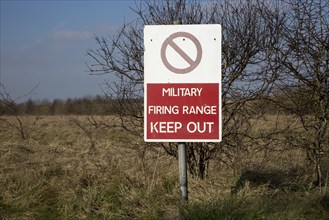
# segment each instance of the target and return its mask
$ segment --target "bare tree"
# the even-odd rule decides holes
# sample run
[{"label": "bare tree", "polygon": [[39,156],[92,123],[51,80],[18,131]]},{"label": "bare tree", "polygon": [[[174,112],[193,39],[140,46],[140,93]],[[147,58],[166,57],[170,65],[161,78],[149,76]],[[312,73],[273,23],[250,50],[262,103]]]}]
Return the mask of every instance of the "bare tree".
[{"label": "bare tree", "polygon": [[[300,127],[305,131],[297,135],[295,131],[291,133],[295,135],[287,139],[292,146],[299,147],[305,150],[313,168],[314,178],[314,185],[321,185],[323,180],[322,171],[324,165],[321,166],[323,159],[327,157],[328,162],[329,146],[328,124],[329,116],[329,0],[307,0],[303,1],[289,0],[283,4],[281,14],[285,14],[285,21],[283,26],[279,30],[280,38],[280,44],[275,45],[275,56],[273,56],[270,64],[278,73],[279,77],[275,84],[276,91],[271,100],[282,109],[298,118]],[[276,20],[276,16],[270,15],[269,20]]]},{"label": "bare tree", "polygon": [[82,119],[82,120],[77,117],[70,117],[70,120],[68,121],[72,122],[75,125],[80,129],[81,129],[88,139],[89,139],[90,145],[88,152],[91,153],[91,154],[96,152],[96,146],[93,131],[94,128],[92,122],[91,124],[89,120],[86,120],[86,121]]},{"label": "bare tree", "polygon": [[[87,50],[87,54],[93,61],[88,67],[91,74],[114,74],[120,79],[118,83],[107,83],[106,94],[114,99],[118,100],[114,107],[121,121],[122,127],[141,137],[143,133],[143,110],[141,101],[143,94],[142,86],[144,73],[143,53],[144,49],[143,42],[143,26],[151,24],[171,24],[175,20],[180,19],[185,24],[206,24],[217,23],[222,25],[223,37],[222,76],[223,138],[223,142],[219,144],[211,143],[188,143],[188,159],[189,169],[192,174],[201,178],[205,177],[209,161],[216,153],[223,153],[230,157],[235,149],[250,146],[255,137],[248,136],[247,132],[250,128],[250,119],[254,117],[255,110],[252,104],[271,91],[271,86],[276,77],[271,70],[265,63],[267,57],[272,55],[271,46],[277,42],[278,34],[275,27],[280,25],[280,20],[268,22],[263,16],[264,7],[271,7],[259,1],[213,1],[209,2],[180,0],[171,1],[167,0],[155,1],[143,1],[133,9],[137,14],[139,18],[135,23],[125,24],[116,36],[106,38],[94,37],[99,48]],[[177,144],[171,143],[161,143],[160,145],[171,155],[177,157]],[[153,146],[157,144],[149,144]]]},{"label": "bare tree", "polygon": [[[14,116],[14,121],[4,118],[0,118],[0,122],[1,120],[11,127],[16,129],[19,133],[21,137],[21,138],[25,140],[28,136],[30,132],[29,127],[25,122],[24,124],[22,118],[21,120],[21,115],[17,106],[14,99],[13,100],[3,84],[0,84],[0,107],[2,107],[5,109],[4,112],[9,112],[10,115]],[[32,93],[37,87],[36,85],[30,92],[25,95],[24,96],[24,97]],[[34,124],[38,121],[39,117],[36,117],[32,124]]]}]

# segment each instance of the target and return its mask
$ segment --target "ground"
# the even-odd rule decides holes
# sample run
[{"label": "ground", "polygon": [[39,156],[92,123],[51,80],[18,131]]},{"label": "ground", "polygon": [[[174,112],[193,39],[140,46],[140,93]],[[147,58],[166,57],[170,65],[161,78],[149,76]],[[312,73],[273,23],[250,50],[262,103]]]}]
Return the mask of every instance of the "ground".
[{"label": "ground", "polygon": [[[189,195],[189,204],[181,208],[179,203],[178,162],[174,157],[168,155],[160,148],[148,148],[141,140],[119,128],[108,128],[91,126],[86,116],[30,116],[21,117],[26,135],[25,140],[14,126],[16,122],[15,117],[1,117],[0,127],[0,219],[206,219],[329,219],[329,209],[328,180],[322,187],[310,188],[304,171],[305,164],[303,152],[296,150],[282,152],[268,152],[265,158],[265,151],[237,153],[231,164],[225,163],[215,158],[210,163],[208,178],[202,180],[189,175],[188,185]],[[10,127],[4,120],[12,122]],[[107,115],[107,120],[112,119]]]}]

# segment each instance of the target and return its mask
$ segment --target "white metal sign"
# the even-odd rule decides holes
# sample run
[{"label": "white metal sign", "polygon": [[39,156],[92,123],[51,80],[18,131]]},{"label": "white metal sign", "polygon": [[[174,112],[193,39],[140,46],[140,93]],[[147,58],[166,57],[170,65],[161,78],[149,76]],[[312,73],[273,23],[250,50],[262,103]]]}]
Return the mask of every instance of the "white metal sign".
[{"label": "white metal sign", "polygon": [[221,25],[151,25],[144,28],[144,43],[145,47],[144,60],[144,100],[145,120],[144,133],[145,141],[201,141],[221,141],[221,69]]}]

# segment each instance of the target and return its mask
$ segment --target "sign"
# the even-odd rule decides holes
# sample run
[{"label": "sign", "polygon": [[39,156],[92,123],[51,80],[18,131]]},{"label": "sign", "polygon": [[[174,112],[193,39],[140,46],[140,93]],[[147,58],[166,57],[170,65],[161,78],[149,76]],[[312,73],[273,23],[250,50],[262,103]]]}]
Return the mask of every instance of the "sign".
[{"label": "sign", "polygon": [[[200,42],[193,35],[186,32],[176,32],[168,37],[162,45],[161,50],[161,58],[163,63],[166,67],[168,69],[172,72],[179,74],[185,74],[190,72],[196,68],[200,62],[202,57],[202,48]],[[190,65],[186,68],[180,69],[175,67],[168,62],[167,54],[166,53],[168,46],[172,47],[177,53],[182,58]],[[193,43],[197,50],[196,51],[196,58],[194,61],[190,56],[190,55],[185,53],[185,51],[178,46],[174,41],[174,39],[181,37],[182,37],[190,39]]]},{"label": "sign", "polygon": [[144,44],[145,48],[144,61],[144,137],[145,141],[156,142],[204,142],[208,141],[215,142],[221,141],[221,30],[221,25],[151,25],[144,28]]}]

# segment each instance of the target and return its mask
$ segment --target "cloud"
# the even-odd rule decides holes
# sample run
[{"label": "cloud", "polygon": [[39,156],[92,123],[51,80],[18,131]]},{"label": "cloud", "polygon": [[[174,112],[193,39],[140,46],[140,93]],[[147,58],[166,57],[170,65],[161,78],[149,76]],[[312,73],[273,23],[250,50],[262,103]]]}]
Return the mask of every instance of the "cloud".
[{"label": "cloud", "polygon": [[52,32],[52,37],[57,40],[89,40],[92,36],[94,34],[88,31],[71,30],[65,29],[60,29]]},{"label": "cloud", "polygon": [[105,25],[96,25],[91,27],[87,27],[83,30],[73,29],[66,28],[66,24],[65,23],[61,23],[56,27],[52,29],[50,33],[51,37],[55,40],[62,40],[64,41],[69,40],[67,41],[76,40],[90,40],[95,35],[111,35],[115,33],[120,27],[121,26]]}]

